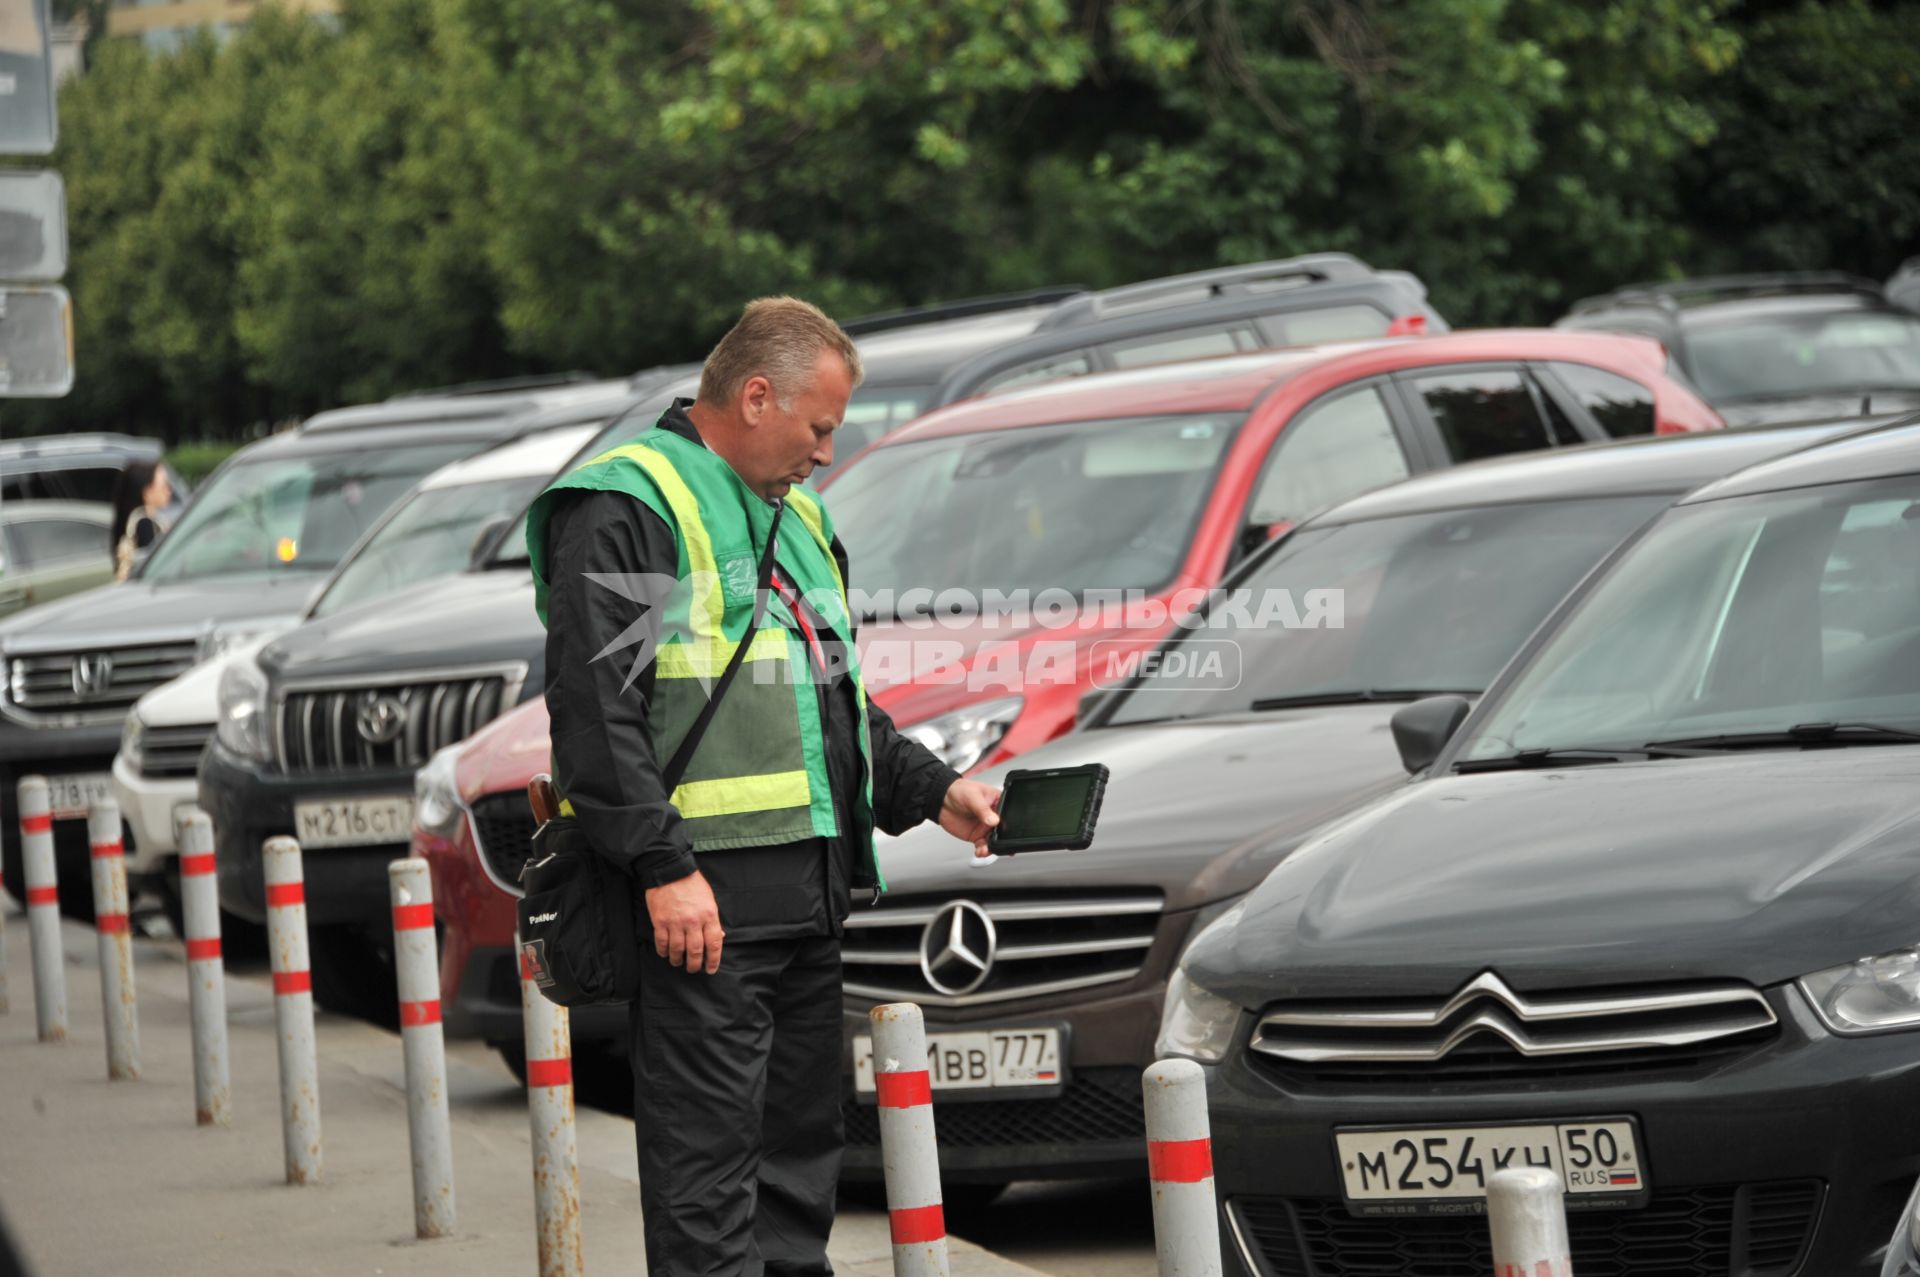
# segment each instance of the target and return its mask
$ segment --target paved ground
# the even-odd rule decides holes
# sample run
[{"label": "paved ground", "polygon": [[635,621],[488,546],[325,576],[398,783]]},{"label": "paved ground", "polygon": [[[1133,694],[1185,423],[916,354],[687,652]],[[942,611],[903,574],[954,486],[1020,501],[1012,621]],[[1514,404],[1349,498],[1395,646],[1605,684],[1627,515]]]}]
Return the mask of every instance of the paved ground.
[{"label": "paved ground", "polygon": [[[235,1117],[231,1130],[201,1129],[194,1125],[186,973],[178,945],[170,941],[136,941],[143,1076],[134,1082],[107,1082],[94,932],[73,924],[64,933],[71,1041],[58,1047],[37,1043],[25,918],[10,910],[5,945],[13,1008],[0,1018],[0,1211],[37,1277],[109,1277],[136,1270],[146,1277],[325,1277],[405,1272],[430,1277],[536,1271],[527,1117],[521,1093],[491,1053],[468,1043],[454,1047],[449,1064],[459,1229],[454,1239],[414,1240],[401,1052],[395,1035],[363,1023],[321,1014],[319,1059],[325,1167],[322,1185],[296,1189],[284,1185],[271,993],[263,976],[229,978]],[[641,1272],[640,1220],[630,1121],[586,1108],[578,1116],[586,1266],[589,1273]],[[831,1253],[843,1277],[884,1277],[892,1271],[885,1222],[877,1213],[848,1211],[836,1226]],[[1036,1277],[1033,1270],[955,1238],[952,1244],[955,1277]],[[1121,1268],[1060,1267],[1060,1274],[1131,1272]]]}]

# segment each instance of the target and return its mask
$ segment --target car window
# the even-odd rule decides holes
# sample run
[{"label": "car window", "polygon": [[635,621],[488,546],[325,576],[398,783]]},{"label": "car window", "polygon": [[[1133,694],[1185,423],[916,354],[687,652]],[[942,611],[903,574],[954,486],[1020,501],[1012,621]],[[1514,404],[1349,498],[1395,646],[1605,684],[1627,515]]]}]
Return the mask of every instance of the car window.
[{"label": "car window", "polygon": [[1647,536],[1546,644],[1467,746],[1468,758],[1502,757],[1527,748],[1628,748],[1675,737],[1780,730],[1804,723],[1866,721],[1920,728],[1920,477],[1899,478],[1713,502],[1677,510]]},{"label": "car window", "polygon": [[6,501],[47,499],[53,495],[46,490],[42,483],[43,476],[37,472],[25,472],[18,471],[0,476],[0,500]]},{"label": "car window", "polygon": [[[1666,496],[1639,496],[1543,502],[1413,514],[1303,530],[1237,586],[1249,596],[1247,623],[1210,624],[1180,636],[1170,645],[1232,642],[1238,649],[1235,686],[1194,685],[1190,673],[1199,663],[1163,660],[1144,667],[1150,672],[1115,709],[1111,722],[1244,711],[1257,699],[1357,692],[1390,695],[1415,691],[1481,691],[1569,589],[1616,545],[1668,504]],[[1290,627],[1262,615],[1268,600],[1284,594],[1303,615],[1313,592],[1332,592],[1341,600],[1338,624]]]},{"label": "car window", "polygon": [[1409,477],[1410,467],[1379,389],[1370,386],[1336,393],[1309,404],[1286,425],[1250,506],[1248,523],[1259,525],[1300,521],[1349,497]]},{"label": "car window", "polygon": [[1242,420],[1238,413],[1064,423],[933,439],[880,449],[836,481],[830,493],[837,533],[857,566],[857,585],[865,592],[949,588],[970,591],[1155,589],[1171,580],[1186,557],[1199,516],[1216,483],[1219,465]]},{"label": "car window", "polygon": [[1581,404],[1611,437],[1655,434],[1656,422],[1654,399],[1651,390],[1632,379],[1587,365],[1555,361],[1553,370]]},{"label": "car window", "polygon": [[1451,459],[1461,462],[1540,449],[1550,445],[1548,430],[1525,378],[1519,371],[1486,369],[1418,373],[1407,378],[1430,410]]},{"label": "car window", "polygon": [[1383,336],[1388,332],[1392,318],[1372,305],[1350,304],[1289,311],[1261,317],[1259,323],[1267,346],[1305,345]]},{"label": "car window", "polygon": [[140,577],[149,582],[177,581],[268,570],[329,571],[401,495],[433,469],[476,450],[480,441],[447,441],[412,446],[267,457],[230,463],[199,494],[173,530],[159,544]]},{"label": "car window", "polygon": [[834,465],[816,469],[809,478],[809,486],[816,485],[843,462],[896,428],[919,416],[933,390],[932,385],[861,386],[850,398],[845,416],[834,436]]},{"label": "car window", "polygon": [[1815,311],[1778,313],[1759,318],[1714,320],[1704,316],[1687,326],[1687,362],[1693,382],[1707,399],[1717,402],[1882,390],[1920,390],[1920,316],[1888,311]]},{"label": "car window", "polygon": [[106,529],[99,525],[71,519],[30,519],[15,521],[11,526],[11,536],[19,567],[33,568],[93,560],[105,560],[110,557]]},{"label": "car window", "polygon": [[1127,369],[1162,363],[1232,354],[1259,348],[1259,342],[1251,329],[1242,326],[1192,329],[1110,344],[1102,348],[1116,368]]},{"label": "car window", "polygon": [[94,466],[64,468],[49,472],[42,476],[50,495],[71,500],[107,503],[113,500],[122,470],[117,467]]},{"label": "car window", "polygon": [[1071,352],[1022,365],[995,375],[987,380],[976,393],[985,394],[1002,392],[1023,386],[1089,374],[1093,371],[1091,360],[1087,352]]}]

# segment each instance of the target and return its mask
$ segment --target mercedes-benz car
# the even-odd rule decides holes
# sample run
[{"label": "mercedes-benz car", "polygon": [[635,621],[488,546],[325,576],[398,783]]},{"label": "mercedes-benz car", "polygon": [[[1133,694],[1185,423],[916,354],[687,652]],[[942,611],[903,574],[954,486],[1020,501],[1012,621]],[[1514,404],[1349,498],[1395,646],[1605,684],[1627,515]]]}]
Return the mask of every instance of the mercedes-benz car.
[{"label": "mercedes-benz car", "polygon": [[1577,589],[1477,704],[1437,697],[1400,709],[1392,725],[1404,763],[1419,779],[1325,827],[1192,943],[1170,988],[1159,1047],[1205,1064],[1229,1274],[1486,1273],[1485,1178],[1506,1164],[1544,1165],[1560,1174],[1571,1215],[1572,1271],[1586,1277],[1865,1276],[1877,1272],[1920,1163],[1920,815],[1920,423],[1828,441],[1718,481],[1681,501]]}]

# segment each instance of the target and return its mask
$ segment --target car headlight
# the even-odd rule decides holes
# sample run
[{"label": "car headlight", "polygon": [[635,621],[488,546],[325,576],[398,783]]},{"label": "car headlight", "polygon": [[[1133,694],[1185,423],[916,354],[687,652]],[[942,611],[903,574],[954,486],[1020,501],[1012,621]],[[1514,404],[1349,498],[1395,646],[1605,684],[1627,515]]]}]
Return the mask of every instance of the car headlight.
[{"label": "car headlight", "polygon": [[415,774],[415,802],[414,819],[416,827],[442,839],[451,839],[457,830],[463,811],[457,787],[456,772],[458,745],[453,745],[438,750]]},{"label": "car headlight", "polygon": [[270,757],[266,710],[267,678],[252,657],[240,657],[230,661],[220,677],[217,696],[216,737],[222,745],[240,757],[255,761],[267,761]]},{"label": "car headlight", "polygon": [[201,660],[211,660],[250,644],[260,644],[292,628],[292,621],[274,621],[265,623],[255,623],[239,627],[214,629],[201,640],[199,656]]},{"label": "car headlight", "polygon": [[1920,1028],[1920,948],[1905,948],[1858,960],[1802,977],[1799,984],[1823,1023],[1837,1034],[1864,1034]]},{"label": "car headlight", "polygon": [[[1175,1056],[1191,1058],[1204,1063],[1218,1063],[1230,1047],[1243,1010],[1237,1004],[1195,983],[1188,975],[1184,957],[1169,979],[1160,1031],[1155,1047],[1156,1058]],[[1199,930],[1188,947],[1189,952],[1210,934],[1230,929],[1239,921],[1244,909],[1237,902]]]},{"label": "car headlight", "polygon": [[130,712],[125,720],[119,749],[119,753],[130,769],[137,772],[140,768],[143,760],[142,751],[145,724],[137,712]]},{"label": "car headlight", "polygon": [[984,702],[900,728],[902,735],[921,743],[955,771],[964,773],[989,752],[1005,735],[1023,707],[1024,697],[1012,696]]}]

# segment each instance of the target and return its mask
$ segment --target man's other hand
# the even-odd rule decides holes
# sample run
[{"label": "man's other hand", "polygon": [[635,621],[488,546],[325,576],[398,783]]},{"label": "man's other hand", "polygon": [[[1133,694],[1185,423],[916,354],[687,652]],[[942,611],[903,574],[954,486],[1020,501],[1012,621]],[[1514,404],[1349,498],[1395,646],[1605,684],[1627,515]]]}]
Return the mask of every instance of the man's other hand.
[{"label": "man's other hand", "polygon": [[653,925],[656,952],[674,966],[684,966],[689,973],[715,973],[719,969],[724,938],[715,898],[705,876],[696,870],[692,875],[646,890],[644,899]]},{"label": "man's other hand", "polygon": [[990,830],[1000,822],[996,808],[1001,792],[999,788],[976,781],[959,779],[952,784],[944,797],[939,819],[940,826],[954,836],[972,844],[976,857],[985,858],[991,854],[987,842]]}]

